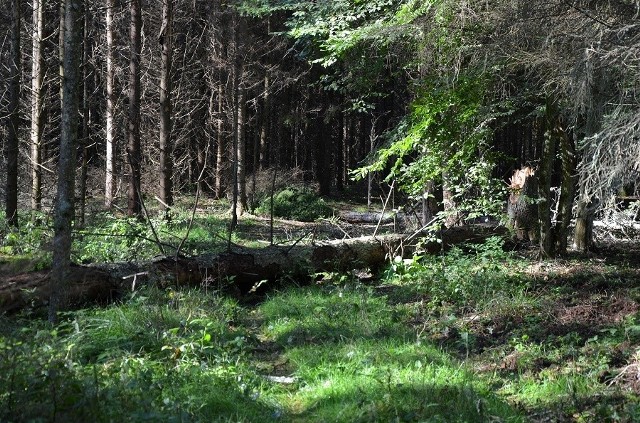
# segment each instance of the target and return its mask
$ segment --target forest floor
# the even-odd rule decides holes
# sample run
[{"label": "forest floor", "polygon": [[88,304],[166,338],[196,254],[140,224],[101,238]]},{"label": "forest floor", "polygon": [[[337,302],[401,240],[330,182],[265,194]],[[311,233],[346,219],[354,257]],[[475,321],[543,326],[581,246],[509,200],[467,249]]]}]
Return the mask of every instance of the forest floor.
[{"label": "forest floor", "polygon": [[[108,307],[93,307],[66,313],[58,326],[50,327],[35,310],[0,318],[0,421],[358,421],[520,421],[549,422],[640,421],[640,242],[600,243],[594,253],[544,261],[533,260],[525,247],[506,251],[502,239],[493,238],[483,245],[460,246],[440,255],[392,260],[384,272],[376,276],[362,269],[346,274],[326,272],[315,274],[310,285],[288,279],[257,300],[243,302],[214,291],[144,288]],[[344,237],[370,233],[378,223],[351,224],[334,218],[311,224],[278,220],[273,231],[278,242],[291,242],[310,237]],[[185,245],[192,251],[204,251],[225,227],[226,218],[219,213],[218,221],[196,221]],[[269,220],[255,217],[243,222],[233,240],[262,244],[269,239]],[[3,276],[42,265],[41,259],[15,254],[5,244],[0,264]],[[91,243],[96,253],[117,255],[119,250]],[[113,219],[108,227],[128,233],[132,226]]]}]

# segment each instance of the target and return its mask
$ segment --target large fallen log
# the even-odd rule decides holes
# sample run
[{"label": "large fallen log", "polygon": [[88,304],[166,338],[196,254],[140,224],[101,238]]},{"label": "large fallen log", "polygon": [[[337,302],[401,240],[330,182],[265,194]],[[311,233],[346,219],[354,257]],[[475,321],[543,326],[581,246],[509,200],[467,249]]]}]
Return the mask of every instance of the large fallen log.
[{"label": "large fallen log", "polygon": [[[79,307],[89,304],[104,304],[112,301],[126,292],[147,284],[153,284],[163,287],[211,287],[242,295],[264,281],[273,281],[284,276],[299,279],[308,278],[316,272],[335,271],[347,271],[367,268],[375,272],[389,262],[390,257],[411,255],[415,250],[415,241],[405,235],[395,234],[375,237],[371,236],[314,243],[310,245],[272,246],[261,248],[236,247],[232,251],[218,254],[206,254],[195,257],[162,257],[148,262],[103,264],[84,266],[72,266],[67,281],[68,291],[66,296],[68,307]],[[46,306],[49,296],[49,271],[39,271],[6,277],[0,283],[0,313],[13,313],[29,307],[35,309]],[[480,242],[490,236],[505,233],[492,227],[475,226],[452,228],[442,233],[442,242],[428,242],[421,245],[424,250],[433,253],[447,246],[467,242]]]}]

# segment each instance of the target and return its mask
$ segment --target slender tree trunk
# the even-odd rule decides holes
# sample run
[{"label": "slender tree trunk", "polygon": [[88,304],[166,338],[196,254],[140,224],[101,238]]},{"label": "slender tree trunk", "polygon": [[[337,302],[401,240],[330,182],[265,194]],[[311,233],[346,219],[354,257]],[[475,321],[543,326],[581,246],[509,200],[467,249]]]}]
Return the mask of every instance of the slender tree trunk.
[{"label": "slender tree trunk", "polygon": [[130,51],[129,74],[129,111],[128,134],[127,157],[129,165],[130,179],[128,197],[128,216],[141,217],[142,208],[141,205],[141,158],[140,135],[140,99],[141,95],[140,82],[141,31],[141,9],[140,0],[130,0]]},{"label": "slender tree trunk", "polygon": [[172,126],[171,116],[172,110],[172,101],[171,97],[172,91],[171,77],[172,63],[172,54],[173,44],[172,40],[173,12],[173,0],[163,0],[162,23],[162,27],[159,39],[162,50],[161,59],[160,94],[160,129],[159,133],[160,153],[160,198],[166,211],[173,205],[172,188],[173,159],[171,134]]},{"label": "slender tree trunk", "polygon": [[344,147],[346,136],[345,137],[346,125],[346,118],[343,111],[340,115],[340,125],[337,142],[336,142],[334,151],[335,157],[335,174],[336,190],[341,193],[344,189]]},{"label": "slender tree trunk", "polygon": [[234,90],[236,126],[234,136],[236,153],[235,154],[235,179],[236,191],[234,191],[234,197],[236,217],[242,215],[247,208],[246,173],[246,103],[247,91],[244,80],[245,76],[244,61],[244,46],[246,31],[245,27],[246,23],[243,17],[237,16],[236,27],[234,31]]},{"label": "slender tree trunk", "polygon": [[551,177],[555,155],[556,145],[555,123],[557,118],[555,105],[551,99],[547,99],[545,118],[545,126],[544,143],[541,158],[540,166],[536,174],[538,178],[538,194],[539,200],[538,207],[538,211],[540,223],[540,254],[544,257],[551,257],[554,253],[554,238],[551,225],[551,215],[550,211],[551,197]]},{"label": "slender tree trunk", "polygon": [[225,137],[223,132],[224,128],[224,122],[222,118],[224,103],[224,93],[222,83],[218,87],[217,117],[216,120],[216,159],[215,182],[215,198],[221,199],[224,193],[224,184],[223,184],[225,160],[225,152],[226,148]]},{"label": "slender tree trunk", "polygon": [[79,68],[79,50],[80,28],[79,13],[83,3],[78,0],[64,0],[64,24],[62,28],[64,44],[61,71],[62,98],[60,146],[60,155],[58,165],[58,177],[54,224],[53,257],[50,281],[49,322],[56,322],[58,309],[65,306],[68,274],[70,269],[70,259],[72,236],[72,223],[74,216],[74,196],[75,162],[77,139]]},{"label": "slender tree trunk", "polygon": [[319,187],[319,194],[323,196],[329,196],[331,193],[331,187],[332,175],[330,163],[331,157],[333,137],[331,135],[331,130],[328,123],[324,121],[324,116],[320,115],[312,117],[307,134],[315,140],[315,165],[316,177]]},{"label": "slender tree trunk", "polygon": [[[371,154],[375,148],[375,144],[377,139],[376,128],[377,119],[372,119],[369,137],[369,149],[368,154]],[[371,209],[372,203],[373,175],[372,172],[367,173],[367,205],[369,209]]]},{"label": "slender tree trunk", "polygon": [[11,0],[11,11],[12,15],[11,24],[11,44],[9,70],[9,101],[7,137],[6,148],[7,171],[6,188],[6,206],[5,211],[7,222],[10,226],[18,227],[18,164],[19,142],[18,134],[19,124],[19,108],[21,83],[21,41],[20,37],[21,21],[21,0]]},{"label": "slender tree trunk", "polygon": [[434,197],[435,185],[433,181],[427,181],[425,185],[425,189],[424,193],[422,197],[422,225],[425,225],[432,220],[437,212],[437,205]]},{"label": "slender tree trunk", "polygon": [[[246,89],[243,85],[238,88],[237,115],[237,159],[237,165],[236,169],[237,173],[237,179],[238,201],[237,213],[240,217],[247,209],[246,169]],[[244,75],[242,71],[240,75]]]},{"label": "slender tree trunk", "polygon": [[33,0],[32,41],[32,61],[31,84],[31,131],[30,135],[31,141],[32,188],[31,191],[31,206],[33,210],[41,210],[42,191],[42,138],[44,122],[43,119],[43,93],[44,61],[43,52],[44,46],[43,42],[44,32],[44,0]]},{"label": "slender tree trunk", "polygon": [[114,57],[114,29],[113,16],[115,4],[115,0],[106,0],[106,16],[105,20],[106,30],[106,72],[105,76],[106,84],[106,105],[105,116],[106,132],[105,136],[106,140],[106,167],[105,190],[105,205],[108,209],[112,208],[115,194],[114,174],[115,170],[115,132],[114,122],[115,110],[115,100],[116,102],[114,87],[115,80]]},{"label": "slender tree trunk", "polygon": [[232,164],[233,168],[232,175],[232,199],[231,218],[228,244],[228,248],[231,249],[231,234],[235,229],[238,222],[239,180],[238,176],[239,172],[239,140],[240,126],[238,125],[239,119],[239,108],[240,74],[242,65],[239,51],[239,19],[236,15],[233,31],[233,42],[231,48],[233,52],[232,59],[234,64],[232,74],[232,87],[230,103],[232,110],[232,124],[233,128],[232,143]]},{"label": "slender tree trunk", "polygon": [[269,72],[267,69],[264,79],[264,94],[263,107],[260,125],[259,148],[259,166],[261,170],[265,170],[268,166],[268,159],[267,155],[268,151],[268,138],[270,123],[271,109],[270,86],[271,82]]},{"label": "slender tree trunk", "polygon": [[557,254],[566,254],[568,241],[568,233],[572,215],[572,208],[574,200],[575,188],[575,176],[576,169],[575,150],[572,142],[565,130],[560,125],[559,121],[557,129],[560,142],[560,151],[562,162],[562,173],[561,192],[559,200],[559,214],[557,218],[556,239],[556,250]]},{"label": "slender tree trunk", "polygon": [[80,143],[82,147],[81,176],[80,174],[79,199],[80,201],[78,213],[78,226],[83,227],[85,220],[85,213],[87,184],[88,158],[89,151],[88,146],[90,144],[89,135],[89,118],[90,114],[89,95],[89,56],[90,52],[89,21],[89,14],[88,5],[85,5],[83,25],[83,37],[82,44],[83,48],[82,55],[82,133]]}]

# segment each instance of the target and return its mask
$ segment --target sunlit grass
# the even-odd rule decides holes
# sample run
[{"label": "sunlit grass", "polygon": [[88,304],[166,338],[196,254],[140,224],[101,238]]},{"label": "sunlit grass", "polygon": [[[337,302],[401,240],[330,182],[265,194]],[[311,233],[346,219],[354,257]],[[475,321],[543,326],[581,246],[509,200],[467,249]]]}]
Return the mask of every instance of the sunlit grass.
[{"label": "sunlit grass", "polygon": [[375,296],[365,289],[358,291],[334,287],[327,289],[292,290],[271,299],[260,306],[264,319],[263,334],[280,345],[298,387],[295,391],[284,390],[275,396],[298,421],[412,421],[427,418],[431,421],[482,421],[498,414],[505,421],[520,421],[521,417],[503,401],[494,395],[466,369],[438,348],[420,341],[406,320],[409,316],[406,312],[388,304],[384,298]]},{"label": "sunlit grass", "polygon": [[638,396],[617,375],[640,357],[640,316],[633,304],[637,295],[637,280],[629,278],[615,297],[629,296],[629,314],[595,324],[558,320],[558,312],[589,312],[591,306],[615,304],[606,291],[582,292],[577,291],[579,280],[554,275],[553,282],[529,278],[495,243],[475,249],[457,250],[443,257],[396,262],[383,280],[365,284],[352,277],[332,275],[313,285],[292,287],[268,293],[257,306],[244,304],[217,294],[194,290],[164,290],[145,288],[112,306],[69,312],[55,328],[28,315],[0,317],[0,421],[196,421],[378,422],[397,421],[466,422],[509,421],[634,421],[640,419]]}]

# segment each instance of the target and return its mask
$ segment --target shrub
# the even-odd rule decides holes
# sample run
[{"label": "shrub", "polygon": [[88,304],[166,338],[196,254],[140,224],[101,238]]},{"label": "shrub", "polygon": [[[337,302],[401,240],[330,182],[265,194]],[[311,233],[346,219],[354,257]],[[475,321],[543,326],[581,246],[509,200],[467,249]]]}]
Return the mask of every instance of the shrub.
[{"label": "shrub", "polygon": [[[276,193],[273,198],[273,212],[274,216],[304,221],[312,221],[319,218],[331,216],[332,210],[326,203],[311,190],[304,188],[288,187]],[[269,215],[271,210],[271,198],[264,199],[256,210],[260,214]]]},{"label": "shrub", "polygon": [[511,297],[516,296],[526,290],[526,282],[519,277],[518,265],[509,253],[502,251],[503,240],[498,237],[491,237],[484,244],[453,247],[441,256],[431,255],[420,256],[409,259],[396,258],[392,264],[387,275],[390,280],[411,287],[420,293],[428,295],[434,304],[447,303],[465,306],[475,306],[489,302],[494,298],[502,296]]}]

